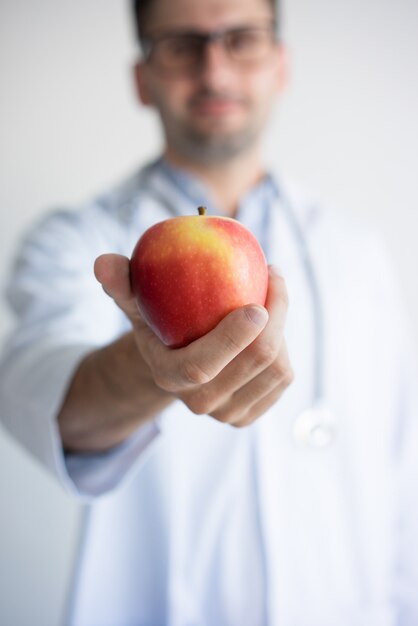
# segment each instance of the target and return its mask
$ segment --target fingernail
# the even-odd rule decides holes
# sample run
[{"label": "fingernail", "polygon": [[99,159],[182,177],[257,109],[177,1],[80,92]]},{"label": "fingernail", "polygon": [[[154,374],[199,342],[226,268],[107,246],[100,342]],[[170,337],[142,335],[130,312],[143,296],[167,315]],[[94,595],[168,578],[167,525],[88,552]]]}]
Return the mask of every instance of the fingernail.
[{"label": "fingernail", "polygon": [[267,310],[262,307],[254,306],[246,309],[246,313],[249,319],[256,325],[261,327],[265,326],[268,320],[268,314]]},{"label": "fingernail", "polygon": [[269,269],[270,275],[275,276],[279,276],[277,277],[283,278],[283,274],[279,267],[278,267],[275,265],[269,265]]}]

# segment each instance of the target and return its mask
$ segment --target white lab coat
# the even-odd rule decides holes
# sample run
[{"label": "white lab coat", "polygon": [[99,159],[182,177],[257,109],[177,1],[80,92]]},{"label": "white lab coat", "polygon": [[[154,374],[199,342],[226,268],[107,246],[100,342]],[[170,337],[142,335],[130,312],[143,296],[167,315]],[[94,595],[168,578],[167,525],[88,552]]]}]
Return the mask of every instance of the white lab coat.
[{"label": "white lab coat", "polygon": [[[87,522],[72,594],[72,611],[67,621],[74,626],[410,626],[418,625],[418,430],[414,380],[409,359],[408,336],[392,271],[378,238],[306,200],[291,186],[285,189],[309,245],[320,287],[325,319],[325,398],[337,421],[337,435],[331,445],[317,450],[309,439],[295,439],[294,428],[298,415],[312,403],[314,334],[311,297],[298,246],[276,198],[269,225],[270,260],[285,274],[290,300],[286,337],[296,379],[280,401],[252,426],[237,430],[204,416],[193,415],[179,401],[132,436],[126,443],[103,455],[63,457],[55,418],[73,370],[84,354],[128,329],[127,322],[92,277],[92,262],[99,253],[113,251],[129,255],[139,234],[153,223],[168,216],[165,200],[191,214],[202,191],[195,181],[183,180],[189,200],[158,166],[134,177],[81,211],[63,211],[49,215],[28,236],[17,263],[8,295],[18,315],[18,326],[6,348],[0,371],[1,418],[8,429],[79,498],[87,501]],[[262,213],[253,209],[242,211],[240,218],[262,239]]]}]

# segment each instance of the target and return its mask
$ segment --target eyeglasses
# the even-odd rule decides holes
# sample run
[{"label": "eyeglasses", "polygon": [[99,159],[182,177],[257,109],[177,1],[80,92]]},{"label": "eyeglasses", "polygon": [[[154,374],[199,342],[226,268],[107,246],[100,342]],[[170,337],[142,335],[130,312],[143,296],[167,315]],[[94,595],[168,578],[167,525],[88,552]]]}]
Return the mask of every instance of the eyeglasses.
[{"label": "eyeglasses", "polygon": [[276,40],[274,22],[267,25],[251,26],[245,26],[219,30],[204,33],[196,31],[180,31],[166,32],[145,37],[143,41],[144,58],[160,69],[168,72],[181,73],[192,71],[200,68],[204,59],[205,51],[208,44],[214,42],[220,42],[232,61],[242,65],[252,65],[264,60],[267,56]]}]

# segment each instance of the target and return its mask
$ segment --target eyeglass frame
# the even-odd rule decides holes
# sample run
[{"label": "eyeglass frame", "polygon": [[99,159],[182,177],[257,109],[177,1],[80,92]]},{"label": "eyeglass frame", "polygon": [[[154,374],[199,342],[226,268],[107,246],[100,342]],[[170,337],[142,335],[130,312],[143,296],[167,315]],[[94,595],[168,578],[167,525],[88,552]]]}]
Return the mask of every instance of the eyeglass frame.
[{"label": "eyeglass frame", "polygon": [[[185,36],[195,37],[201,41],[203,45],[201,50],[205,50],[208,44],[219,41],[222,41],[225,48],[228,51],[225,41],[226,35],[236,33],[248,30],[261,30],[270,31],[272,38],[271,43],[277,44],[280,40],[277,31],[277,25],[275,20],[271,20],[267,23],[262,25],[243,25],[207,31],[195,30],[177,29],[161,31],[154,34],[152,33],[143,36],[141,40],[141,45],[144,58],[146,62],[150,62],[154,46],[160,42],[174,37]],[[240,65],[240,60],[236,62]],[[234,62],[235,60],[231,57]]]}]

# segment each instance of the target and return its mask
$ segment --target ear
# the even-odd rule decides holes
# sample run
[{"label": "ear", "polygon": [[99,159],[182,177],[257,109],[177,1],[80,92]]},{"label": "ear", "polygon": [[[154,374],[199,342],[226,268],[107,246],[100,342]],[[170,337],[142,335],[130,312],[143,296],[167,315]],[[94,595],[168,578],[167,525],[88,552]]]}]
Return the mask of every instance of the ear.
[{"label": "ear", "polygon": [[152,106],[153,102],[148,85],[147,74],[147,69],[143,61],[139,61],[133,66],[134,81],[136,92],[137,97],[139,102],[146,106]]}]

